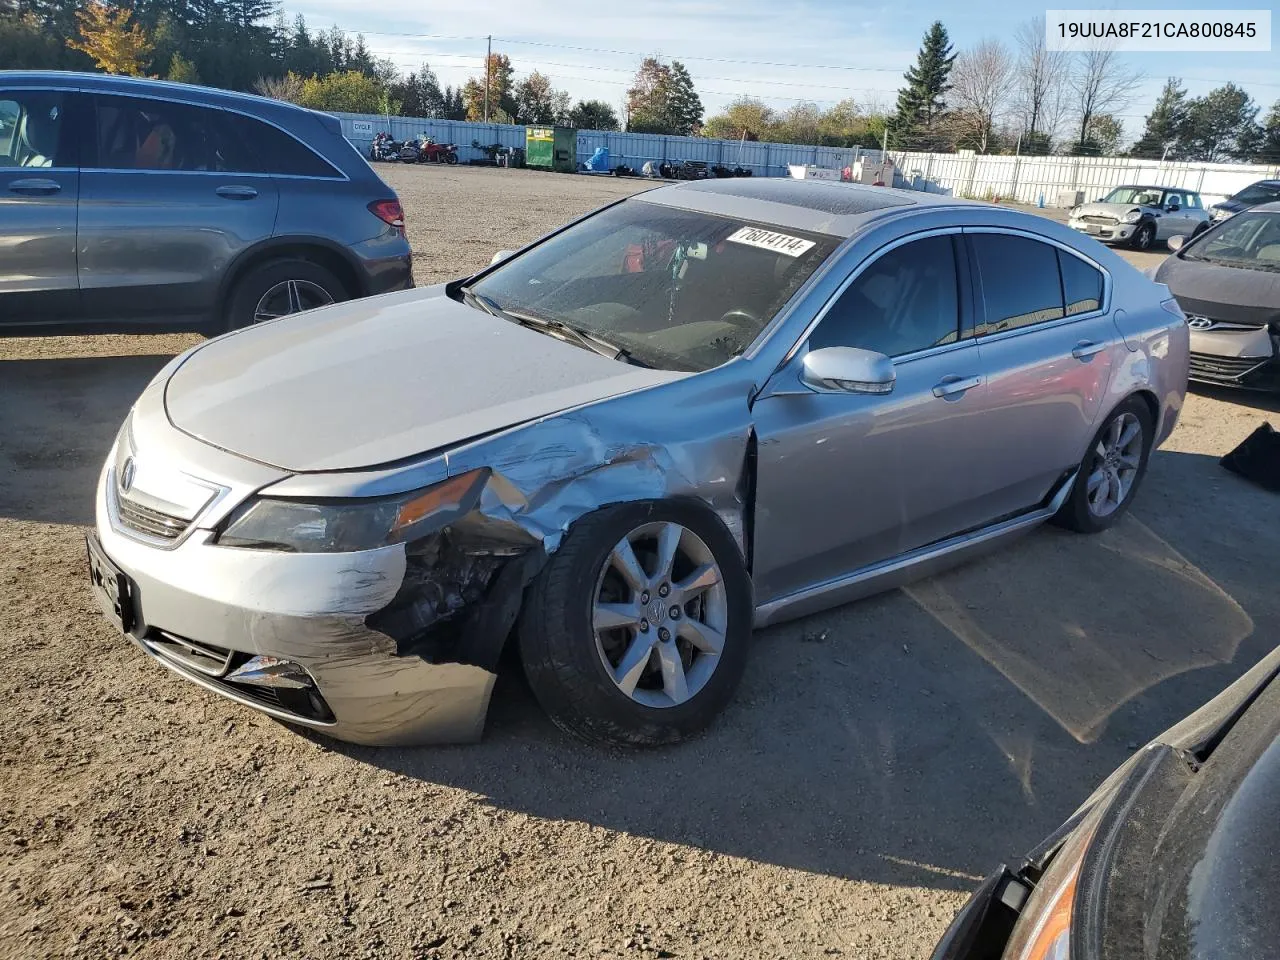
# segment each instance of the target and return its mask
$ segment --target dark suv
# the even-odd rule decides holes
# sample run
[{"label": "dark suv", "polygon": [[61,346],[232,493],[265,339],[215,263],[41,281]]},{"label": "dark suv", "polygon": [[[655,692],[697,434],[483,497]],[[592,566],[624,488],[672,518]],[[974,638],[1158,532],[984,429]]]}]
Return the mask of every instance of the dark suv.
[{"label": "dark suv", "polygon": [[338,119],[281,102],[195,86],[90,74],[0,71],[0,334],[193,330],[214,333],[337,301],[412,287],[411,255],[398,198],[342,136]]}]

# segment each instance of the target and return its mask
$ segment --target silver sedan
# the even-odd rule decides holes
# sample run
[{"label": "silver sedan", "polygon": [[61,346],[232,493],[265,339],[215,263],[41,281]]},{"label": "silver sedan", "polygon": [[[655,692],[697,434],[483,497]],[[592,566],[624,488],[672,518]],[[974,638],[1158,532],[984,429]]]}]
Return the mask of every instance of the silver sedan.
[{"label": "silver sedan", "polygon": [[1052,519],[1086,534],[1106,529],[1131,505],[1153,449],[1172,431],[1186,391],[1189,331],[1169,292],[1068,227],[998,207],[894,190],[808,181],[731,179],[662,187],[602,209],[461,281],[323,309],[262,324],[200,345],[165,366],[132,408],[101,473],[89,558],[95,591],[108,618],[162,665],[207,689],[284,720],[372,744],[462,741],[479,737],[502,652],[513,643],[537,698],[560,726],[588,738],[634,744],[674,741],[704,728],[729,700],[745,666],[752,629],[856,599],[923,575]]}]

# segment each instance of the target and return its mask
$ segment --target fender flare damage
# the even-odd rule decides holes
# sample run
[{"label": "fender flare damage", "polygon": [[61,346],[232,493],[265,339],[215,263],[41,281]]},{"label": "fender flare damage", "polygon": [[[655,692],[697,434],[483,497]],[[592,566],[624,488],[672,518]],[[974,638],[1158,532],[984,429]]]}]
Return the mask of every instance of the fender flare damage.
[{"label": "fender flare damage", "polygon": [[699,501],[726,523],[750,570],[755,481],[755,437],[743,403],[730,431],[721,418],[714,433],[702,417],[690,415],[669,437],[640,439],[622,409],[613,418],[597,407],[589,420],[581,411],[568,413],[449,455],[449,476],[483,468],[484,479],[457,518],[405,545],[405,576],[390,603],[365,617],[365,627],[392,640],[397,657],[416,657],[433,664],[464,664],[495,674],[519,615],[526,587],[535,579],[576,520],[605,506],[641,500],[683,498]]}]

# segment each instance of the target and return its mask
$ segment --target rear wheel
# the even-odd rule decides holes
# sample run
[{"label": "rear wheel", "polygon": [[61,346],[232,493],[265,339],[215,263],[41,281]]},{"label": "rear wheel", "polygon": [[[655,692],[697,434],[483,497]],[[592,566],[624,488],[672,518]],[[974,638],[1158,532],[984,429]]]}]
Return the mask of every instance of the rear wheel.
[{"label": "rear wheel", "polygon": [[1141,225],[1134,234],[1131,241],[1133,248],[1140,250],[1146,250],[1150,249],[1154,242],[1156,233],[1155,224],[1148,222]]},{"label": "rear wheel", "polygon": [[1147,468],[1154,431],[1150,409],[1140,398],[1132,397],[1111,412],[1097,432],[1080,466],[1072,493],[1055,518],[1059,524],[1082,533],[1100,532],[1115,524],[1128,509]]},{"label": "rear wheel", "polygon": [[349,294],[337,277],[324,267],[307,260],[291,258],[271,261],[250,269],[237,283],[230,298],[227,313],[227,329],[237,329],[288,315],[329,305],[349,298]]},{"label": "rear wheel", "polygon": [[446,160],[447,164],[451,165],[455,165],[459,162],[457,154],[452,152],[446,153]]},{"label": "rear wheel", "polygon": [[661,744],[680,740],[704,729],[728,702],[742,675],[751,633],[752,607],[750,581],[735,541],[718,518],[695,505],[677,502],[647,502],[606,508],[579,521],[530,588],[520,622],[520,651],[534,694],[558,726],[585,739],[635,745]]}]

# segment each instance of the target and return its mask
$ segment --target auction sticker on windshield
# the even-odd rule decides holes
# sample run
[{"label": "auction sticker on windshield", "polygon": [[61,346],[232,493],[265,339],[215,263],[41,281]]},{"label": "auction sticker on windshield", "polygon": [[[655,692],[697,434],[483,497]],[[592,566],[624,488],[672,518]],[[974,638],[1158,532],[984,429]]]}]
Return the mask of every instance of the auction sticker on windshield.
[{"label": "auction sticker on windshield", "polygon": [[731,242],[739,243],[773,251],[792,257],[799,257],[815,245],[813,241],[803,239],[754,227],[743,227],[727,238]]}]

